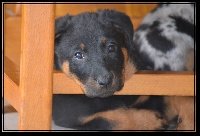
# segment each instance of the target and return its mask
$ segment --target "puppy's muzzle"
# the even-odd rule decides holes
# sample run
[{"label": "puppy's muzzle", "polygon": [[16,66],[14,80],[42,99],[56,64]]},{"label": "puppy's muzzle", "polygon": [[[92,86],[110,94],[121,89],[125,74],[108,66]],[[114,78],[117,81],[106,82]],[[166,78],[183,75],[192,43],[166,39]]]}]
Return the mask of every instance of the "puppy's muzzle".
[{"label": "puppy's muzzle", "polygon": [[109,87],[112,83],[112,76],[110,75],[106,75],[104,76],[100,76],[97,78],[97,82],[98,84],[101,88],[105,88]]}]

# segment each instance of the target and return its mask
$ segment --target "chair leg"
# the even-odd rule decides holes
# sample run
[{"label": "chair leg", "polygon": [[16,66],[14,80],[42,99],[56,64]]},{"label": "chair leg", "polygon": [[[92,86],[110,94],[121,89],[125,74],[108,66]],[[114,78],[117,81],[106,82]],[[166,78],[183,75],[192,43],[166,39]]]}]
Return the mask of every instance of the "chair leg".
[{"label": "chair leg", "polygon": [[51,128],[52,111],[53,75],[53,71],[54,39],[54,29],[55,25],[54,10],[55,4],[22,4],[22,28],[21,49],[20,82],[20,98],[19,121],[19,130],[50,130]]}]

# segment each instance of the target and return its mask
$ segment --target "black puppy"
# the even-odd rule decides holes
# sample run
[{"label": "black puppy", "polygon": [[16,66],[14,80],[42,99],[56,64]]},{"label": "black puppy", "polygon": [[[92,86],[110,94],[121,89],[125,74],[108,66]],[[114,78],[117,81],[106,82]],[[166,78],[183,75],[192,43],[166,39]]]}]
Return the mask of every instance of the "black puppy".
[{"label": "black puppy", "polygon": [[136,59],[134,57],[133,40],[132,42],[133,34],[133,27],[129,17],[122,13],[108,10],[100,11],[94,13],[85,13],[74,16],[67,15],[56,20],[56,30],[55,53],[55,68],[63,71],[65,74],[70,76],[77,81],[77,82],[82,88],[87,96],[92,97],[104,97],[112,95],[115,91],[119,91],[123,87],[127,63],[131,63],[133,65],[129,65],[129,73],[134,73],[136,70]]},{"label": "black puppy", "polygon": [[169,99],[166,97],[159,97],[153,96],[149,98],[145,96],[141,97],[137,96],[111,96],[117,91],[121,90],[125,82],[132,74],[136,72],[137,68],[142,68],[142,63],[141,58],[138,58],[138,52],[133,43],[133,26],[128,16],[123,13],[112,10],[101,10],[93,13],[88,12],[80,14],[76,16],[67,15],[56,20],[55,58],[55,68],[64,72],[68,76],[74,79],[82,88],[86,96],[82,95],[54,95],[53,100],[53,119],[55,123],[60,126],[65,127],[83,130],[137,130],[176,129],[180,121],[178,114],[169,104]]},{"label": "black puppy", "polygon": [[[131,107],[136,99],[136,96],[115,96],[109,97],[114,94],[115,91],[119,91],[123,87],[125,79],[128,75],[132,75],[136,70],[137,59],[134,55],[134,51],[132,37],[133,39],[133,27],[131,21],[128,16],[120,12],[109,10],[102,10],[92,13],[84,13],[74,16],[67,15],[56,20],[55,60],[55,68],[61,70],[68,76],[72,77],[82,88],[86,95],[54,95],[53,100],[53,118],[56,124],[61,126],[84,130],[101,130],[122,129],[158,129],[163,127],[164,120],[157,118],[157,112],[145,110],[140,112],[153,119],[149,120],[145,119],[146,122],[137,120],[137,122],[143,125],[135,125],[138,117],[133,114],[128,115],[128,112],[135,112],[126,108]],[[87,98],[86,96],[91,97],[108,97],[109,98]],[[124,126],[123,122],[126,123],[133,118],[131,122]],[[124,114],[125,111],[126,115],[119,115],[116,113]],[[145,123],[147,127],[142,127]],[[120,121],[122,118],[126,118],[124,120]],[[139,118],[142,120],[145,118]],[[134,128],[130,127],[134,125]],[[104,114],[106,114],[104,118]],[[147,124],[151,123],[151,125]]]}]

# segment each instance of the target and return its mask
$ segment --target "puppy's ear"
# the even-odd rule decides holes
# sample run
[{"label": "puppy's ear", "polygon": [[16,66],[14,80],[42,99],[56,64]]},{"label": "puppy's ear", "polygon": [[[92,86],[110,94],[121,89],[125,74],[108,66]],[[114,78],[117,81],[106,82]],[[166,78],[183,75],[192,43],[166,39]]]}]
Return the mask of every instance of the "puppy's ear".
[{"label": "puppy's ear", "polygon": [[134,31],[132,23],[129,17],[130,16],[128,16],[124,13],[113,10],[108,10],[109,9],[105,10],[99,10],[98,13],[101,18],[100,20],[102,20],[104,24],[108,24],[112,23],[114,26],[115,27],[123,30],[128,37],[130,44],[133,44],[133,37]]},{"label": "puppy's ear", "polygon": [[66,30],[69,24],[72,17],[73,16],[67,15],[65,15],[65,16],[57,18],[55,24],[55,38],[56,40],[59,36],[63,35],[61,34],[64,33]]},{"label": "puppy's ear", "polygon": [[97,12],[99,15],[100,20],[103,24],[108,25],[112,25],[117,29],[125,34],[127,45],[127,49],[129,56],[131,64],[137,68],[136,65],[137,67],[139,63],[139,59],[136,54],[135,47],[133,41],[134,29],[131,21],[129,17],[129,16],[124,13],[113,10],[100,10]]},{"label": "puppy's ear", "polygon": [[62,66],[60,58],[60,52],[57,50],[61,47],[57,46],[60,40],[60,38],[62,35],[62,34],[66,32],[70,23],[72,16],[68,15],[66,15],[61,17],[60,17],[55,20],[55,44],[54,59],[54,69],[61,70],[62,70]]}]

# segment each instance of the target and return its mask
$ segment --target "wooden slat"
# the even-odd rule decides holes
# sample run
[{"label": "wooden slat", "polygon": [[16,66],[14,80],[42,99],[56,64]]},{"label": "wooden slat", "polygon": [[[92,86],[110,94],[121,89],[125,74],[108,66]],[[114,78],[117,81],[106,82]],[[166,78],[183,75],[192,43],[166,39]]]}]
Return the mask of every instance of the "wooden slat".
[{"label": "wooden slat", "polygon": [[[140,71],[135,74],[127,81],[126,80],[124,88],[120,91],[115,94],[118,95],[171,95],[190,96],[194,96],[194,91],[196,87],[195,85],[194,87],[194,72],[172,72],[144,71]],[[58,71],[54,71],[53,78],[53,93],[56,94],[83,94],[83,92],[80,87],[74,81],[74,80],[67,77],[62,72]],[[16,85],[18,84],[19,77],[15,76],[19,76],[19,74],[18,70],[15,70],[11,71],[11,70],[6,72]],[[7,64],[6,63],[5,58],[4,59],[4,68],[6,69],[5,65],[6,66],[11,67],[17,67],[13,62],[12,66],[11,63]]]},{"label": "wooden slat", "polygon": [[[129,80],[125,82],[124,88],[120,91],[115,94],[118,95],[168,95],[189,96],[194,96],[194,92],[196,89],[196,87],[194,83],[195,78],[194,77],[194,73],[192,72],[183,72],[179,73],[173,72],[164,72],[158,73],[150,71],[146,72],[147,71],[140,71],[132,76]],[[67,77],[62,72],[58,71],[54,71],[53,78],[53,93],[56,94],[83,94],[83,92],[80,87],[76,84],[74,80]],[[12,75],[15,75],[14,72]],[[13,76],[11,77],[12,80]]]},{"label": "wooden slat", "polygon": [[12,81],[13,80],[9,78],[8,75],[7,76],[5,72],[4,75],[4,97],[18,112],[19,108],[19,89],[18,85],[17,85]]},{"label": "wooden slat", "polygon": [[52,103],[52,99],[53,77],[53,63],[54,41],[54,28],[55,24],[54,9],[54,4],[23,4],[22,11],[22,27],[21,50],[20,83],[20,94],[19,129],[22,130],[51,130]]},{"label": "wooden slat", "polygon": [[4,99],[5,97],[7,101],[18,111],[19,109],[19,66],[16,65],[5,56],[4,57],[4,91],[3,95],[4,93]]},{"label": "wooden slat", "polygon": [[65,76],[66,75],[59,71],[54,71],[53,80],[53,93],[56,94],[83,94],[83,90],[82,92],[80,85],[79,87],[76,82],[72,79]]},{"label": "wooden slat", "polygon": [[[100,9],[112,9],[124,12],[131,17],[142,17],[144,16],[157,6],[157,4],[156,2],[152,2],[151,5],[148,1],[148,5],[146,2],[140,2],[139,5],[137,1],[137,3],[131,2],[133,3],[127,2],[123,3],[119,4],[120,3],[114,4],[112,2],[112,4],[108,2],[109,3],[100,4],[90,3],[84,4],[76,3],[78,4],[72,3],[74,4],[67,2],[62,2],[62,4],[59,4],[59,2],[57,2],[56,7],[56,16],[62,16],[68,13],[72,15],[75,15],[84,12],[96,11]],[[17,16],[21,15],[21,2],[16,2],[16,4],[6,4],[5,2],[5,10],[10,11],[12,15],[10,16]],[[6,13],[6,17],[7,19],[7,15]],[[77,10],[74,10],[75,9]]]},{"label": "wooden slat", "polygon": [[6,19],[4,29],[4,55],[8,57],[11,61],[18,65],[20,64],[20,56],[21,48],[20,50],[21,42],[21,17],[10,17]]},{"label": "wooden slat", "polygon": [[7,76],[11,78],[14,83],[18,86],[19,86],[19,71],[20,73],[19,65],[16,64],[12,61],[6,56],[4,56],[4,74],[5,72]]},{"label": "wooden slat", "polygon": [[194,86],[194,73],[192,72],[153,72],[141,71],[134,75],[126,82],[124,87],[122,91],[121,89],[121,92],[115,94],[125,95],[127,94],[144,95],[165,95],[188,96],[194,96],[195,87]]},{"label": "wooden slat", "polygon": [[[189,96],[194,96],[194,90],[196,90],[196,85],[194,88],[194,73],[192,72],[161,72],[155,71],[157,72],[147,71],[139,71],[138,73],[133,75],[125,84],[124,88],[119,92],[114,94],[119,95],[166,95]],[[19,66],[16,65],[12,62],[6,57],[4,57],[4,97],[18,112],[20,108],[19,89],[18,84],[19,86]],[[83,94],[83,93],[80,87],[71,79],[66,77],[62,72],[58,71],[54,71],[53,79],[53,86],[54,94]],[[39,106],[42,103],[38,103]]]},{"label": "wooden slat", "polygon": [[[194,96],[194,73],[192,72],[162,72],[144,71],[140,71],[132,76],[128,81],[126,81],[124,86],[122,90],[114,94],[119,95],[169,95],[190,96]],[[63,73],[58,72],[54,72],[54,94],[83,94],[83,92],[79,86],[71,79],[67,78]]]},{"label": "wooden slat", "polygon": [[13,80],[9,78],[8,75],[7,76],[4,72],[4,91],[3,95],[4,93],[4,97],[18,112],[19,108],[19,86],[18,86],[12,81]]},{"label": "wooden slat", "polygon": [[[120,11],[125,13],[131,17],[142,17],[146,15],[148,13],[154,8],[157,6],[157,3],[147,4],[145,2],[141,3],[140,1],[140,4],[136,3],[129,4],[125,3],[121,4],[113,4],[109,3],[105,4],[96,4],[92,3],[82,4],[71,4],[67,3],[67,2],[63,4],[63,1],[62,4],[56,4],[56,16],[62,16],[68,13],[72,15],[75,15],[84,12],[92,12],[96,11],[100,9],[112,9]],[[74,10],[75,9],[77,10]]]},{"label": "wooden slat", "polygon": [[[111,3],[103,4],[90,4],[92,3],[84,4],[62,4],[56,4],[56,16],[58,17],[63,16],[67,14],[74,15],[76,15],[83,12],[92,12],[96,11],[100,9],[112,9],[126,13],[131,19],[132,22],[135,30],[137,29],[142,20],[144,16],[157,6],[157,3],[147,4],[144,1],[142,5],[142,3],[138,4],[139,3],[125,4],[127,3],[121,4],[109,4]],[[74,10],[75,9],[77,10]]]}]

